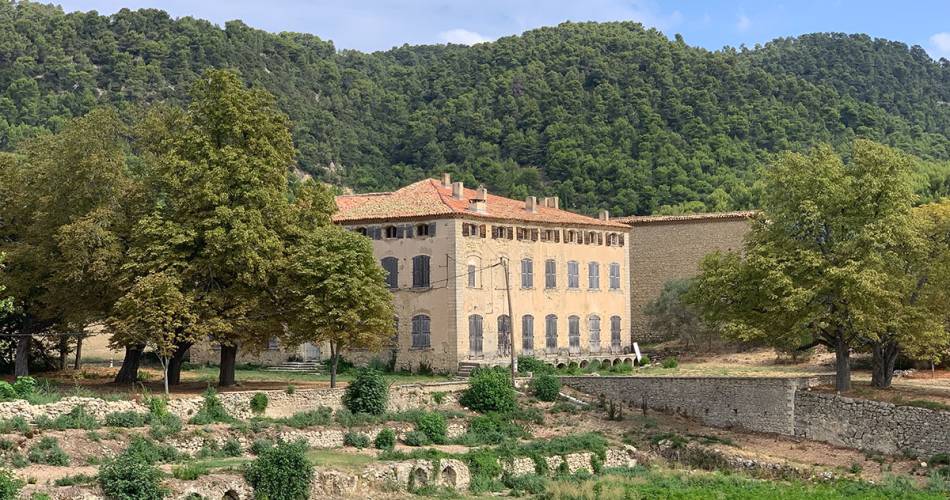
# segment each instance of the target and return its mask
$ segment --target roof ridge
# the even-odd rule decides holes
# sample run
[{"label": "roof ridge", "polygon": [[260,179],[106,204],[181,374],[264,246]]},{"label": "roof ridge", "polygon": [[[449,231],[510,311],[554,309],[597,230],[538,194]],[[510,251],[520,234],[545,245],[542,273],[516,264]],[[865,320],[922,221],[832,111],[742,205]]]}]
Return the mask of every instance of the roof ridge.
[{"label": "roof ridge", "polygon": [[[430,186],[434,189],[437,196],[438,196],[439,200],[446,208],[452,212],[457,213],[458,211],[446,201],[446,195],[442,193],[441,189],[439,189],[439,185],[434,184],[439,181],[437,179],[429,178],[429,182]],[[463,191],[463,197],[464,195],[464,189]]]}]

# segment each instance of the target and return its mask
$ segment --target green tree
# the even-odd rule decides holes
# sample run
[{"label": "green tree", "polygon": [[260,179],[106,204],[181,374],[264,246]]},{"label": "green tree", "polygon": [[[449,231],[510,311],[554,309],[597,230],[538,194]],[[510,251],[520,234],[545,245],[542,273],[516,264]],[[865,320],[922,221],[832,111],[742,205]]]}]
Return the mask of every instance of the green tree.
[{"label": "green tree", "polygon": [[371,243],[367,238],[332,225],[317,228],[300,240],[289,254],[281,288],[285,293],[288,313],[288,344],[295,345],[306,342],[329,342],[331,355],[331,387],[335,387],[337,367],[342,351],[349,349],[378,350],[394,333],[392,296],[385,284],[384,272],[373,255]]},{"label": "green tree", "polygon": [[[13,302],[11,297],[6,297],[4,294],[5,286],[0,282],[0,318],[2,318],[8,314],[12,311]],[[4,255],[0,252],[0,272],[3,268],[3,263]]]},{"label": "green tree", "polygon": [[[192,87],[190,104],[184,113],[170,112],[154,119],[157,138],[148,139],[146,159],[150,165],[150,180],[159,202],[136,226],[136,238],[130,252],[132,273],[139,276],[167,271],[176,277],[195,317],[190,338],[209,338],[222,344],[219,385],[233,385],[236,356],[239,344],[252,350],[263,348],[269,335],[260,331],[261,319],[273,315],[267,291],[284,251],[284,236],[290,221],[287,175],[295,157],[287,117],[275,109],[273,97],[261,89],[247,89],[233,72],[209,69]],[[178,350],[183,353],[191,343],[180,343]]]},{"label": "green tree", "polygon": [[669,280],[664,286],[659,296],[647,306],[645,312],[650,318],[650,328],[665,338],[679,338],[685,343],[687,350],[692,342],[694,346],[700,342],[705,342],[708,348],[718,336],[718,332],[705,323],[693,305],[684,302],[684,297],[687,293],[691,285],[691,280],[687,279]]},{"label": "green tree", "polygon": [[836,353],[836,387],[840,392],[850,390],[850,351],[878,338],[888,327],[901,298],[894,287],[904,276],[890,269],[888,259],[893,256],[900,243],[912,236],[911,205],[913,198],[908,179],[910,164],[906,156],[884,146],[865,140],[856,140],[847,164],[829,146],[819,146],[807,154],[786,153],[764,173],[762,213],[754,220],[743,253],[715,253],[703,259],[702,272],[687,296],[689,301],[700,306],[708,323],[722,326],[724,334],[747,340],[763,341],[781,348],[823,345]]},{"label": "green tree", "polygon": [[152,349],[162,363],[165,394],[169,393],[169,367],[170,359],[180,345],[193,343],[197,340],[193,326],[197,316],[193,313],[194,305],[190,298],[181,292],[181,283],[179,279],[164,273],[156,273],[139,278],[128,292],[117,301],[108,322],[113,332],[110,343],[113,347],[131,345],[143,345]]}]

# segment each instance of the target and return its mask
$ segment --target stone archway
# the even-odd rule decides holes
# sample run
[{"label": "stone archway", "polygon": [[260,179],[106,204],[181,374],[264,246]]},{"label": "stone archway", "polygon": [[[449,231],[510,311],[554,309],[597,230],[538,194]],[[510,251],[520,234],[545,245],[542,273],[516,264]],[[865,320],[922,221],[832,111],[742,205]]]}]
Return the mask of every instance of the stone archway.
[{"label": "stone archway", "polygon": [[586,368],[589,364],[587,360],[582,360],[580,363],[579,367],[583,369],[584,368]]},{"label": "stone archway", "polygon": [[425,469],[421,467],[416,467],[412,472],[411,479],[413,486],[417,488],[427,486],[429,481],[429,477],[428,473]]},{"label": "stone archway", "polygon": [[457,488],[457,483],[458,475],[454,467],[450,465],[446,465],[441,471],[440,478],[440,482],[444,485],[453,488]]},{"label": "stone archway", "polygon": [[231,489],[227,491],[226,491],[222,497],[221,500],[240,500],[240,497],[237,491]]}]

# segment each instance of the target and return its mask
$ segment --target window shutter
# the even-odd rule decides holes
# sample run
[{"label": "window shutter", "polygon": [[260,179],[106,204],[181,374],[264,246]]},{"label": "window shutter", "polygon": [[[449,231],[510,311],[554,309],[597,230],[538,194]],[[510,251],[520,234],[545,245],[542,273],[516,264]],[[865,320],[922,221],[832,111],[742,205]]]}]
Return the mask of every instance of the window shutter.
[{"label": "window shutter", "polygon": [[437,223],[433,222],[429,224],[428,229],[428,236],[433,237],[436,235],[436,227]]},{"label": "window shutter", "polygon": [[374,227],[373,229],[372,227],[372,239],[376,240],[380,240],[382,237],[382,228],[378,227]]}]

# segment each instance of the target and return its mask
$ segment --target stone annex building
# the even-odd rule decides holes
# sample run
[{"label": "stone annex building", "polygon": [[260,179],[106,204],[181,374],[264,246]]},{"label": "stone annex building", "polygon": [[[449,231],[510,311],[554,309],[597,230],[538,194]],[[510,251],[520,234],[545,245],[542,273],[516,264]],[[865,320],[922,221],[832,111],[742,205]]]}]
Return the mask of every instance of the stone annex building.
[{"label": "stone annex building", "polygon": [[[350,352],[343,356],[360,364],[374,357],[386,362],[394,358],[396,369],[418,370],[422,366],[441,372],[466,372],[479,364],[506,364],[510,358],[512,330],[516,355],[530,355],[559,365],[574,361],[584,365],[595,359],[612,363],[633,362],[632,342],[662,341],[652,334],[643,308],[658,296],[667,280],[694,276],[702,257],[713,250],[739,249],[752,212],[611,219],[605,210],[597,219],[560,209],[557,197],[516,200],[490,194],[484,188],[468,189],[445,173],[441,180],[425,179],[392,192],[338,196],[334,222],[371,239],[376,257],[388,274],[387,284],[393,293],[397,334],[392,344],[380,353]],[[290,359],[319,359],[321,349],[308,344],[293,352],[286,352],[274,341],[264,353],[239,352],[239,362],[277,364]],[[206,343],[192,347],[191,362],[218,363],[218,352]],[[509,310],[503,261],[508,263],[513,314]]]}]

